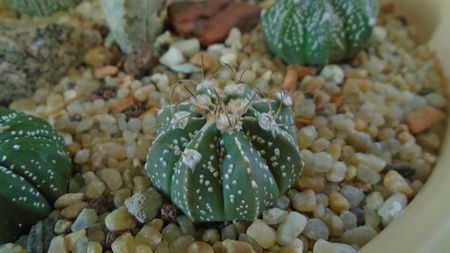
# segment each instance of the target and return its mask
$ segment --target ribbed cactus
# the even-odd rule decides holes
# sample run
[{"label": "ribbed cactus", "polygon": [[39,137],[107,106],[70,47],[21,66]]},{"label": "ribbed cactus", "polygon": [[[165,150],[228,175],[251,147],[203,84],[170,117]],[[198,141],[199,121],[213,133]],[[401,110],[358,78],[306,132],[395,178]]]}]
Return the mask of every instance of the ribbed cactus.
[{"label": "ribbed cactus", "polygon": [[72,169],[72,163],[65,149],[64,142],[53,127],[42,119],[11,110],[0,108],[0,244],[16,239],[22,233],[27,231],[31,225],[47,216],[54,201],[61,195],[67,191],[68,184]]},{"label": "ribbed cactus", "polygon": [[68,9],[75,6],[81,2],[81,0],[8,0],[8,5],[13,9],[14,9],[23,15],[30,16],[51,16],[54,12]]},{"label": "ribbed cactus", "polygon": [[194,221],[211,221],[254,220],[296,181],[303,168],[303,161],[295,140],[294,116],[291,108],[292,100],[286,93],[278,93],[275,100],[260,97],[254,91],[244,84],[229,84],[221,91],[216,90],[208,81],[198,85],[195,95],[187,102],[165,107],[159,114],[157,136],[149,151],[146,170],[153,184],[161,191],[172,198],[172,202]]},{"label": "ribbed cactus", "polygon": [[269,9],[262,12],[261,25],[265,41],[271,51],[288,63],[297,64],[326,64],[350,58],[354,56],[361,50],[365,48],[376,23],[378,12],[378,0],[278,0]]}]

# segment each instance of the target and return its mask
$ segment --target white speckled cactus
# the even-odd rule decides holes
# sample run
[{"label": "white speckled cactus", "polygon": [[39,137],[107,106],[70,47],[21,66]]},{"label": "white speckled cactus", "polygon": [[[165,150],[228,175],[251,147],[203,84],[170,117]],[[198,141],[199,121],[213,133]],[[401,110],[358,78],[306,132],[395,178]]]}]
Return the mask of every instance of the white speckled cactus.
[{"label": "white speckled cactus", "polygon": [[12,8],[19,12],[20,14],[28,16],[51,16],[54,12],[68,9],[77,5],[82,0],[8,0],[8,5]]},{"label": "white speckled cactus", "polygon": [[276,100],[262,98],[245,84],[229,84],[219,93],[210,83],[205,82],[197,86],[197,91],[190,101],[165,107],[158,116],[159,126],[157,136],[148,153],[148,160],[145,168],[153,184],[164,193],[171,197],[172,201],[194,221],[211,221],[254,220],[296,181],[303,168],[301,153],[296,145],[294,119],[291,108],[292,100],[286,93],[279,93]]},{"label": "white speckled cactus", "polygon": [[376,22],[378,11],[378,0],[279,0],[270,8],[261,13],[261,26],[266,43],[272,52],[287,62],[294,64],[318,64],[322,65],[350,58],[354,56],[366,46]]}]

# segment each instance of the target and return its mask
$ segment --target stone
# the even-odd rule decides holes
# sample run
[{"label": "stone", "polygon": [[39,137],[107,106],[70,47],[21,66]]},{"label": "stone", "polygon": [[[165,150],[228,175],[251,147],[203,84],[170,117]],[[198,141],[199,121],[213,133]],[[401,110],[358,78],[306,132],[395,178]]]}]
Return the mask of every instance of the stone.
[{"label": "stone", "polygon": [[349,185],[345,185],[341,187],[340,192],[344,197],[348,200],[351,207],[355,207],[359,206],[360,202],[365,198],[365,194],[358,188],[354,187],[356,186]]},{"label": "stone", "polygon": [[223,41],[226,39],[231,29],[235,27],[244,32],[248,32],[258,24],[259,19],[260,9],[255,5],[227,0],[213,0],[209,1],[185,2],[176,2],[169,5],[168,10],[168,14],[169,22],[177,34],[187,37],[195,37],[200,41],[201,45],[206,46]]},{"label": "stone", "polygon": [[135,227],[137,223],[134,217],[127,211],[126,207],[123,206],[115,210],[106,216],[105,221],[106,228],[107,228],[112,231],[130,229]]},{"label": "stone", "polygon": [[292,242],[285,246],[280,249],[279,253],[303,253],[303,247],[304,247],[303,243],[304,242],[297,238],[295,238]]},{"label": "stone", "polygon": [[135,253],[152,253],[154,252],[150,247],[143,245],[137,245],[135,251]]},{"label": "stone", "polygon": [[176,217],[177,217],[178,211],[176,206],[170,203],[163,203],[161,207],[161,218],[166,221],[171,222],[175,221]]},{"label": "stone", "polygon": [[321,220],[318,218],[314,218],[309,220],[303,232],[304,235],[309,238],[313,240],[317,240],[322,239],[327,240],[329,236],[329,230],[325,223]]},{"label": "stone", "polygon": [[325,189],[326,183],[326,182],[323,176],[315,176],[311,177],[301,176],[297,182],[298,189],[303,190],[311,189],[312,190],[316,193],[320,193]]},{"label": "stone", "polygon": [[109,76],[113,76],[117,74],[119,70],[118,67],[110,65],[106,66],[100,67],[94,70],[94,76],[98,79],[104,79],[104,78]]},{"label": "stone", "polygon": [[86,191],[85,193],[87,198],[89,199],[93,199],[101,197],[106,189],[106,187],[104,183],[99,180],[94,180],[90,182],[89,182],[86,187]]},{"label": "stone", "polygon": [[231,240],[228,239],[224,241],[223,240],[222,244],[224,251],[224,253],[256,253],[250,244],[246,242]]},{"label": "stone", "polygon": [[331,209],[337,212],[341,212],[349,209],[350,208],[350,204],[346,198],[341,194],[338,192],[331,192],[329,196],[329,204]]},{"label": "stone", "polygon": [[171,46],[166,53],[165,53],[161,56],[159,60],[161,64],[163,64],[169,67],[174,66],[180,64],[184,62],[184,58],[182,53],[178,48]]},{"label": "stone", "polygon": [[374,228],[367,226],[361,226],[350,230],[345,231],[342,235],[341,237],[341,241],[348,244],[352,244],[357,245],[360,247],[364,246],[364,245],[377,235],[378,233]]},{"label": "stone", "polygon": [[87,51],[84,56],[84,62],[89,66],[95,68],[111,64],[111,63],[113,56],[111,52],[106,48],[101,46],[97,46]]},{"label": "stone", "polygon": [[314,245],[312,253],[356,253],[357,251],[349,245],[340,243],[335,243],[329,242],[325,240],[319,239]]},{"label": "stone", "polygon": [[344,226],[344,230],[349,230],[357,227],[357,218],[355,214],[349,211],[343,211],[342,213],[341,211],[340,217],[342,220]]},{"label": "stone", "polygon": [[338,183],[344,180],[345,178],[347,167],[344,162],[335,162],[332,167],[330,171],[326,173],[326,179],[330,182]]},{"label": "stone", "polygon": [[162,229],[162,233],[164,240],[170,243],[171,242],[177,239],[182,236],[182,234],[181,230],[177,225],[173,223],[170,223]]},{"label": "stone", "polygon": [[95,211],[96,210],[85,208],[80,212],[80,213],[77,218],[74,222],[72,226],[71,225],[71,230],[75,232],[76,231],[78,231],[82,229],[86,229],[90,227],[92,225],[97,222],[97,215]]},{"label": "stone", "polygon": [[86,230],[84,229],[83,229],[76,232],[71,233],[65,236],[64,238],[64,242],[66,247],[68,251],[73,251],[75,247],[76,242],[82,238],[85,238],[86,234]]},{"label": "stone", "polygon": [[410,185],[408,183],[398,172],[394,170],[389,170],[384,177],[383,182],[384,187],[393,193],[400,192],[404,194],[408,197],[410,197],[414,195],[414,191]]},{"label": "stone", "polygon": [[77,217],[81,210],[87,206],[87,203],[83,201],[82,202],[78,202],[61,210],[60,215],[64,218],[71,219]]},{"label": "stone", "polygon": [[203,68],[209,70],[213,63],[213,60],[209,54],[205,52],[200,52],[198,53],[197,53],[190,58],[190,63],[191,63],[198,66],[203,67]]},{"label": "stone", "polygon": [[135,239],[136,244],[140,244],[145,245],[151,248],[151,249],[155,249],[156,248],[158,244],[160,244],[163,238],[160,232],[151,226],[150,225],[146,225],[136,234]]},{"label": "stone", "polygon": [[266,224],[271,225],[276,225],[280,223],[288,216],[288,212],[279,208],[273,208],[271,209],[270,209],[263,211],[263,220]]},{"label": "stone", "polygon": [[64,237],[62,236],[57,236],[53,238],[50,244],[50,246],[48,250],[48,253],[68,253],[68,251],[66,247]]},{"label": "stone", "polygon": [[194,38],[190,39],[182,40],[181,41],[177,41],[171,44],[171,46],[175,47],[182,52],[182,54],[186,57],[191,57],[200,51],[200,43],[198,39]]},{"label": "stone", "polygon": [[0,67],[0,104],[7,104],[14,100],[32,96],[39,88],[48,88],[57,84],[62,77],[67,75],[70,68],[79,66],[83,61],[83,57],[86,51],[101,41],[101,36],[97,31],[88,29],[83,29],[75,19],[49,19],[37,21],[30,19],[23,19],[10,22],[5,20],[0,27],[0,52],[2,63]]},{"label": "stone", "polygon": [[127,55],[124,62],[124,71],[128,74],[138,78],[143,76],[147,73],[150,72],[153,67],[157,64],[159,59],[159,55],[155,49],[149,45],[142,45],[136,47],[132,53]]},{"label": "stone", "polygon": [[379,209],[384,202],[384,201],[383,197],[381,193],[377,191],[370,193],[366,198],[366,207],[375,211]]},{"label": "stone", "polygon": [[288,214],[286,219],[280,224],[277,230],[277,243],[283,246],[285,246],[293,242],[296,237],[302,233],[306,226],[308,221],[306,217],[298,212],[293,211]]},{"label": "stone", "polygon": [[91,242],[88,242],[87,252],[85,253],[102,253],[102,245],[100,243],[96,242],[89,241]]},{"label": "stone", "polygon": [[205,229],[202,236],[202,241],[204,241],[209,243],[212,245],[218,241],[220,240],[220,234],[218,230],[216,229]]},{"label": "stone", "polygon": [[69,193],[61,196],[55,201],[54,206],[56,208],[62,208],[67,207],[76,203],[80,202],[85,199],[85,194],[83,193]]},{"label": "stone", "polygon": [[88,241],[87,237],[82,237],[75,243],[74,250],[73,249],[72,253],[87,253]]},{"label": "stone", "polygon": [[194,225],[192,221],[188,216],[184,215],[179,215],[176,220],[180,227],[183,234],[189,234],[193,235],[195,233],[195,229]]},{"label": "stone", "polygon": [[322,70],[320,73],[320,74],[326,81],[331,82],[335,84],[340,84],[343,82],[344,78],[344,72],[340,66],[336,65],[326,65]]},{"label": "stone", "polygon": [[70,227],[72,226],[72,222],[68,220],[61,219],[56,222],[54,229],[54,233],[58,234],[58,235],[67,233]]},{"label": "stone", "polygon": [[102,214],[111,210],[114,206],[113,199],[110,195],[105,195],[107,196],[102,196],[98,198],[91,199],[88,203],[87,208],[93,209],[98,214]]},{"label": "stone", "polygon": [[329,154],[326,152],[319,152],[314,154],[314,168],[317,173],[325,173],[331,170],[331,169],[333,165],[333,157]]},{"label": "stone", "polygon": [[185,251],[192,242],[194,242],[194,237],[191,235],[184,235],[171,242],[169,245],[170,252],[181,252]]},{"label": "stone", "polygon": [[287,209],[290,205],[290,201],[289,197],[286,196],[286,195],[282,195],[275,201],[275,205],[280,208],[283,209]]},{"label": "stone", "polygon": [[431,106],[424,106],[406,114],[405,121],[411,133],[416,134],[420,133],[424,131],[445,120],[446,116],[443,112]]},{"label": "stone", "polygon": [[309,189],[303,192],[299,192],[294,195],[291,200],[292,202],[292,206],[296,211],[305,212],[313,212],[316,207],[317,203],[316,194],[311,190]]},{"label": "stone", "polygon": [[136,245],[133,236],[129,233],[127,232],[117,237],[111,245],[111,250],[112,248],[113,253],[135,253],[136,247]]},{"label": "stone", "polygon": [[124,204],[128,210],[128,212],[132,214],[140,223],[145,223],[156,217],[161,207],[163,201],[162,196],[156,189],[151,187],[143,192],[136,193],[131,197],[126,200]]},{"label": "stone", "polygon": [[257,219],[249,226],[247,230],[247,234],[258,243],[261,247],[266,249],[270,248],[275,245],[276,239],[276,234],[275,230],[271,227],[269,226],[261,220]]},{"label": "stone", "polygon": [[26,239],[26,246],[28,251],[33,252],[46,252],[49,247],[54,236],[53,229],[56,223],[57,219],[55,215],[56,213],[51,213],[48,218],[39,221],[32,226]]},{"label": "stone", "polygon": [[114,191],[120,189],[120,186],[121,188],[123,182],[122,179],[121,174],[117,169],[109,168],[105,168],[100,171],[100,177],[110,190]]},{"label": "stone", "polygon": [[402,213],[407,204],[407,200],[406,196],[402,193],[395,193],[384,202],[378,210],[377,213],[382,219],[383,225],[386,226],[389,224]]}]

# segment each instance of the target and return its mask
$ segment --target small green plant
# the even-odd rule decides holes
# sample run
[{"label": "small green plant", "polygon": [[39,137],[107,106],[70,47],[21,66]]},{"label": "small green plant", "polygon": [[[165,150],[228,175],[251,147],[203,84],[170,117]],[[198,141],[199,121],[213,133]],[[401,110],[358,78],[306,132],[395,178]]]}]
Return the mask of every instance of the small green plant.
[{"label": "small green plant", "polygon": [[0,229],[0,244],[16,239],[22,233],[27,231],[37,221],[46,217],[50,211],[53,203],[58,197],[66,192],[72,169],[72,163],[67,153],[62,139],[51,125],[42,119],[12,110],[0,108]]},{"label": "small green plant", "polygon": [[366,47],[377,19],[378,11],[378,0],[278,0],[269,9],[262,12],[261,25],[265,41],[270,50],[289,64],[304,64],[323,65],[351,58],[355,56],[358,52]]},{"label": "small green plant", "polygon": [[35,17],[33,16],[50,16],[57,11],[67,10],[68,9],[75,6],[81,2],[81,0],[8,0],[8,4],[10,8],[14,9],[23,15]]},{"label": "small green plant", "polygon": [[223,91],[218,91],[209,81],[198,85],[189,102],[185,102],[163,108],[158,117],[158,125],[157,136],[149,151],[146,170],[154,186],[171,198],[173,203],[194,221],[211,221],[254,220],[281,194],[288,190],[296,181],[303,168],[303,161],[295,140],[294,116],[291,109],[292,101],[289,95],[282,92],[278,93],[275,100],[261,97],[245,84],[230,84],[224,87]]},{"label": "small green plant", "polygon": [[156,38],[162,30],[163,26],[163,22],[159,15],[159,12],[164,5],[165,0],[101,0],[101,5],[113,37],[124,53],[128,54],[133,52],[138,47],[144,45],[151,46]]}]

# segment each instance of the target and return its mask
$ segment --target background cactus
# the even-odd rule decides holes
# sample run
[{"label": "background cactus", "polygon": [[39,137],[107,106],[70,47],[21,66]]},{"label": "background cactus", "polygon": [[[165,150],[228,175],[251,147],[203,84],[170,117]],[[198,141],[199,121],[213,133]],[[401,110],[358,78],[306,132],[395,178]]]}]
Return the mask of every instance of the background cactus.
[{"label": "background cactus", "polygon": [[68,9],[75,6],[81,2],[81,0],[8,0],[8,4],[10,8],[14,9],[23,15],[30,16],[51,16],[54,12]]},{"label": "background cactus", "polygon": [[123,52],[128,54],[133,52],[135,48],[144,45],[152,45],[157,35],[162,31],[163,25],[161,18],[159,16],[159,12],[166,0],[101,0],[101,5],[107,20],[111,33]]},{"label": "background cactus", "polygon": [[288,63],[297,64],[318,64],[322,65],[350,58],[354,56],[366,46],[376,22],[378,13],[378,0],[278,0],[269,9],[262,12],[261,25],[265,41],[270,50]]},{"label": "background cactus", "polygon": [[197,91],[190,101],[165,107],[159,114],[157,136],[149,151],[146,170],[153,184],[172,199],[173,203],[194,221],[255,220],[264,209],[270,206],[277,197],[288,189],[297,179],[303,167],[303,161],[295,140],[295,129],[290,97],[284,93],[279,93],[276,100],[262,98],[245,84],[231,84],[226,86],[220,94],[212,86],[208,81],[197,86]]},{"label": "background cactus", "polygon": [[42,119],[11,110],[0,108],[0,229],[0,244],[13,240],[22,233],[28,230],[30,226],[39,220],[45,218],[51,210],[51,206],[58,197],[67,191],[72,165],[70,158],[66,152],[63,140],[52,126]]}]

